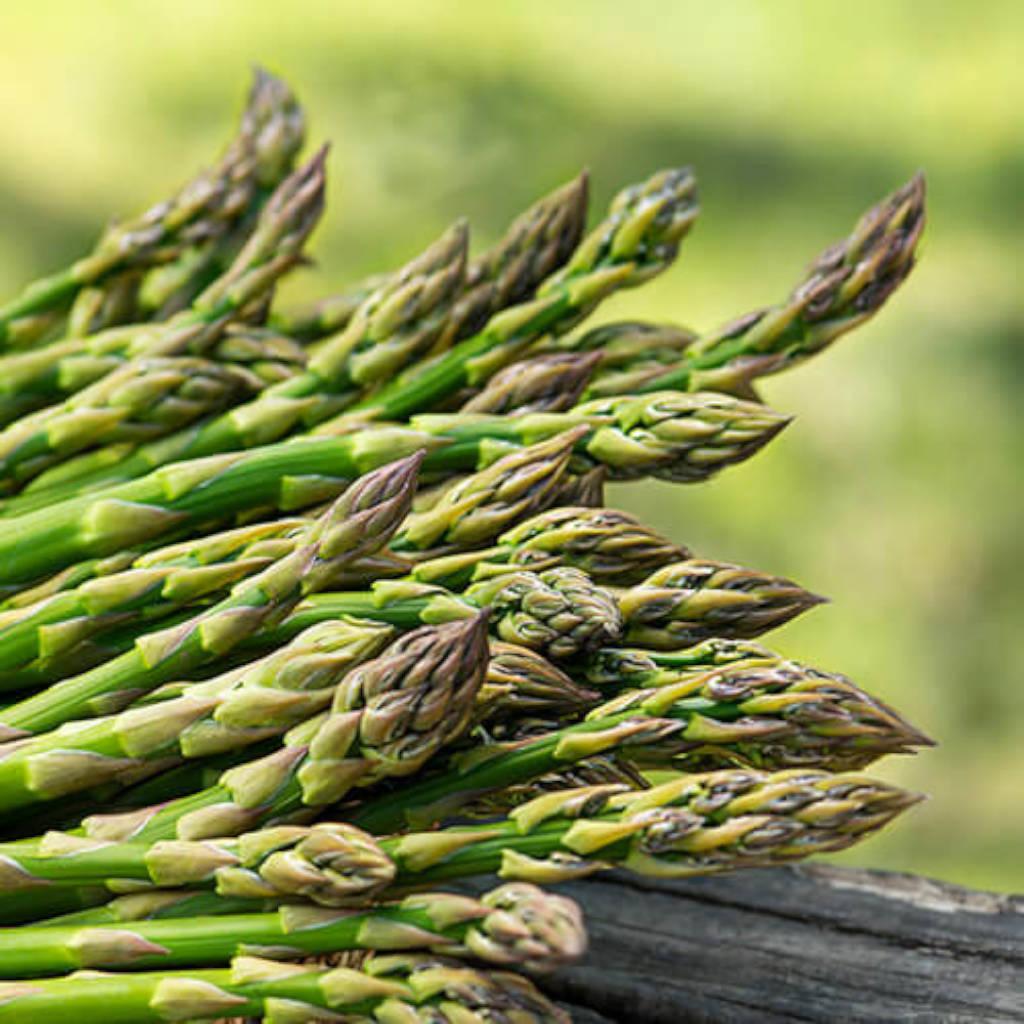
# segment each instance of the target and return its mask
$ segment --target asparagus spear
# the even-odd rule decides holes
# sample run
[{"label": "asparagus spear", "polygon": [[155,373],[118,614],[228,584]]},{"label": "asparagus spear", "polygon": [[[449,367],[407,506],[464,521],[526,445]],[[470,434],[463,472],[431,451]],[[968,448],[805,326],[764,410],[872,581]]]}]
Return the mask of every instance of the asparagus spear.
[{"label": "asparagus spear", "polygon": [[[408,509],[421,457],[414,455],[361,478],[310,528],[306,542],[259,574],[236,585],[228,597],[181,623],[138,638],[130,652],[3,710],[0,722],[8,738],[49,729],[80,716],[111,711],[134,697],[224,655],[248,635],[282,619],[305,595],[325,586],[342,567],[384,545]],[[57,776],[67,773],[51,765]]]},{"label": "asparagus spear", "polygon": [[304,305],[282,309],[273,308],[269,318],[272,328],[302,343],[318,342],[344,329],[349,323],[357,310],[367,299],[390,281],[391,274],[379,273],[368,277],[340,293]]},{"label": "asparagus spear", "polygon": [[145,477],[6,520],[0,535],[0,584],[26,583],[83,559],[110,553],[173,530],[265,506],[293,509],[337,494],[339,478],[352,477],[402,453],[425,449],[431,452],[423,467],[436,473],[476,467],[483,459],[587,425],[589,431],[576,443],[577,454],[623,478],[651,475],[684,483],[704,479],[729,464],[745,460],[777,434],[789,420],[765,407],[720,395],[664,393],[579,406],[571,413],[530,414],[515,417],[460,415],[415,417],[408,427],[382,425],[351,431],[338,437],[296,439],[247,452],[190,460],[162,468]]},{"label": "asparagus spear", "polygon": [[463,292],[443,333],[433,347],[432,354],[444,352],[457,342],[482,330],[491,316],[508,307],[529,301],[539,286],[568,260],[580,242],[585,226],[588,205],[589,177],[585,170],[574,179],[537,201],[515,219],[498,243],[471,263],[467,270]]},{"label": "asparagus spear", "polygon": [[275,1024],[302,1024],[314,1020],[429,1021],[433,1024],[494,1024],[499,1021],[514,1021],[518,1024],[569,1024],[569,1016],[549,1002],[529,981],[514,973],[477,970],[436,956],[401,954],[369,958],[358,971],[348,967],[301,966],[243,956],[234,958],[230,968],[152,973],[71,975],[64,978],[17,981],[0,986],[0,1021],[21,1022],[30,1018],[35,1024],[65,1024],[90,1014],[106,1024],[128,1024],[224,1018],[226,1014],[241,1014]]},{"label": "asparagus spear", "polygon": [[[7,887],[35,888],[46,882],[71,885],[78,879],[121,877],[170,886],[189,885],[215,886],[220,897],[259,900],[293,894],[301,886],[343,903],[354,896],[345,879],[371,891],[382,885],[414,886],[496,872],[506,879],[548,882],[621,864],[640,874],[681,877],[770,864],[849,846],[864,834],[875,831],[920,798],[888,784],[851,773],[836,774],[805,767],[776,772],[734,768],[681,776],[653,788],[636,790],[619,783],[549,792],[513,809],[504,819],[481,825],[411,833],[372,840],[351,825],[320,824],[309,829],[266,829],[231,840],[99,843],[54,835],[42,849],[27,853],[7,844]],[[219,902],[212,898],[199,904],[214,909]],[[181,899],[177,889],[168,898]]]},{"label": "asparagus spear", "polygon": [[[208,599],[295,549],[309,519],[276,520],[162,548],[128,561],[126,568],[109,558],[81,566],[73,578],[79,585],[73,588],[65,581],[56,595],[44,589],[39,604],[20,600],[18,609],[0,613],[0,667],[12,670],[0,684],[0,689],[17,689],[34,675],[59,674],[61,665],[75,665],[109,647],[110,630],[127,619],[139,635],[153,622],[204,597]],[[483,543],[494,538],[504,526],[547,504],[566,467],[579,430],[520,450],[443,491],[444,496],[429,513],[409,514],[392,543],[392,548],[407,550],[444,541],[449,544]],[[401,576],[412,567],[396,557],[392,566],[378,558],[376,564],[356,563],[351,572],[377,572],[377,577]]]},{"label": "asparagus spear", "polygon": [[805,278],[782,305],[753,312],[689,344],[676,367],[652,373],[644,382],[635,382],[632,390],[657,391],[665,388],[687,390],[718,390],[746,394],[753,379],[795,366],[831,345],[838,337],[870,319],[910,273],[915,263],[915,250],[925,225],[925,180],[920,174],[865,213],[849,237],[825,250],[812,265]]},{"label": "asparagus spear", "polygon": [[136,442],[157,438],[231,405],[261,389],[259,378],[243,369],[197,357],[178,357],[134,359],[64,402],[19,419],[0,432],[0,488],[13,489],[81,449],[109,443]]},{"label": "asparagus spear", "polygon": [[472,957],[495,965],[524,967],[533,971],[549,971],[577,960],[587,946],[579,907],[565,897],[550,894],[530,883],[503,884],[479,899],[429,891],[360,911],[291,906],[267,913],[144,921],[114,929],[49,926],[19,928],[0,933],[0,973],[7,978],[65,973],[69,970],[107,967],[140,969],[196,965],[216,965],[253,949],[273,950],[286,959],[351,950],[425,950]]},{"label": "asparagus spear", "polygon": [[583,403],[566,413],[539,413],[514,416],[494,416],[471,414],[422,414],[410,418],[410,427],[470,445],[484,439],[512,444],[530,443],[576,425],[590,426],[590,432],[578,441],[577,452],[593,462],[605,465],[614,479],[636,479],[648,475],[676,482],[695,482],[707,478],[725,465],[748,458],[778,434],[790,419],[760,405],[713,393],[687,394],[669,391],[639,396],[622,396]]},{"label": "asparagus spear", "polygon": [[600,691],[589,688],[572,678],[542,655],[520,645],[491,640],[490,655],[485,682],[478,695],[475,722],[492,724],[510,719],[514,721],[530,714],[557,716],[576,713],[599,702]]},{"label": "asparagus spear", "polygon": [[288,732],[279,751],[223,772],[217,784],[184,798],[123,814],[93,816],[82,822],[86,835],[92,838],[197,838],[235,834],[267,822],[287,820],[339,799],[353,787],[364,787],[382,779],[413,774],[436,752],[462,734],[473,718],[475,697],[486,679],[486,611],[470,619],[419,629],[400,637],[381,656],[354,669],[333,694],[332,708]]},{"label": "asparagus spear", "polygon": [[386,419],[400,418],[435,405],[461,387],[478,384],[515,359],[542,335],[565,331],[589,313],[604,298],[619,288],[636,286],[656,276],[674,260],[679,243],[697,216],[695,179],[686,169],[665,171],[618,193],[605,220],[584,239],[566,265],[541,283],[533,299],[496,313],[478,333],[465,339],[429,365],[411,371],[353,407],[362,415]]},{"label": "asparagus spear", "polygon": [[484,544],[494,539],[508,526],[549,506],[566,472],[576,444],[588,432],[586,427],[580,426],[504,456],[488,467],[445,488],[439,500],[429,509],[411,513],[398,532],[392,546],[398,552],[438,549],[463,549]]},{"label": "asparagus spear", "polygon": [[625,641],[643,647],[666,650],[678,650],[714,636],[737,639],[752,638],[777,627],[826,600],[788,580],[731,564],[699,559],[690,559],[663,566],[638,585],[622,593],[618,602],[625,624]]},{"label": "asparagus spear", "polygon": [[27,588],[8,600],[0,614],[0,690],[19,688],[34,672],[43,677],[61,678],[69,667],[108,645],[111,630],[128,623],[127,644],[173,612],[222,595],[233,585],[293,551],[314,520],[292,516],[223,531],[140,554],[129,551],[105,558],[87,560],[33,588]]},{"label": "asparagus spear", "polygon": [[261,69],[257,69],[237,136],[215,168],[201,172],[171,199],[155,206],[136,219],[113,225],[104,232],[92,252],[64,270],[30,284],[19,297],[0,308],[0,342],[17,342],[18,322],[45,313],[72,298],[81,289],[95,284],[126,268],[168,261],[184,246],[223,234],[249,207],[260,192],[274,187],[285,175],[304,138],[304,117],[286,84]]},{"label": "asparagus spear", "polygon": [[[431,349],[432,353],[442,352],[462,338],[477,332],[491,315],[505,307],[528,299],[541,281],[564,263],[578,244],[584,230],[587,208],[588,176],[584,171],[573,180],[540,199],[517,217],[497,243],[468,266],[461,294],[448,321]],[[362,302],[389,280],[388,275],[374,275],[340,293],[304,307],[274,313],[271,320],[277,328],[306,341],[317,341],[346,328]]]},{"label": "asparagus spear", "polygon": [[459,588],[510,569],[538,571],[560,565],[566,565],[582,570],[598,584],[626,584],[642,582],[654,569],[688,558],[689,552],[646,527],[630,514],[612,509],[561,505],[531,517],[501,534],[495,546],[472,552],[434,557],[415,566],[411,574],[416,581]]},{"label": "asparagus spear", "polygon": [[122,326],[88,338],[70,339],[35,351],[0,358],[0,423],[6,424],[29,411],[76,392],[137,355],[175,355],[189,350],[198,355],[218,341],[228,320],[261,298],[280,276],[299,262],[304,243],[323,210],[325,149],[279,184],[264,208],[255,229],[231,267],[201,293],[190,308],[165,323]]},{"label": "asparagus spear", "polygon": [[673,684],[662,678],[655,687],[626,693],[594,709],[585,721],[517,742],[488,744],[455,756],[445,772],[384,795],[354,810],[351,821],[377,834],[410,827],[423,828],[454,813],[470,799],[533,779],[594,755],[616,750],[635,763],[694,770],[740,763],[771,770],[807,765],[841,771],[861,768],[887,753],[906,753],[930,741],[889,708],[844,678],[787,662],[747,665],[740,662],[704,673],[683,671]]},{"label": "asparagus spear", "polygon": [[[225,330],[224,336],[211,352],[212,361],[258,382],[257,389],[289,379],[305,366],[307,355],[293,340],[268,330],[247,325],[231,324]],[[134,442],[107,443],[91,451],[65,457],[56,465],[44,470],[26,483],[21,493],[0,502],[0,515],[14,515],[33,510],[74,494],[78,488],[80,478],[89,479],[129,457],[136,447]]]},{"label": "asparagus spear", "polygon": [[[179,758],[196,758],[234,750],[280,734],[329,706],[334,688],[352,667],[378,654],[394,631],[381,624],[344,621],[325,622],[301,633],[288,645],[258,661],[187,686],[182,696],[132,708],[114,715],[73,722],[19,745],[0,761],[0,810],[6,811],[117,780],[147,761],[172,763]],[[74,772],[60,770],[71,760]]]},{"label": "asparagus spear", "polygon": [[494,376],[482,390],[461,406],[462,412],[499,414],[518,414],[530,412],[565,412],[575,405],[601,358],[599,353],[550,353],[512,364]]},{"label": "asparagus spear", "polygon": [[111,464],[102,452],[96,456],[96,472],[77,474],[78,487],[91,487],[105,482],[134,479],[166,463],[254,447],[275,441],[294,430],[308,428],[343,408],[359,391],[406,360],[415,358],[435,339],[448,314],[464,274],[467,239],[465,225],[457,224],[366,300],[343,333],[326,340],[322,348],[308,359],[304,370],[266,389],[251,401],[215,417],[194,429],[180,431],[149,445],[143,445]]},{"label": "asparagus spear", "polygon": [[512,572],[473,585],[463,594],[456,594],[441,587],[402,580],[376,582],[368,591],[337,592],[312,595],[298,605],[292,614],[264,636],[264,642],[281,643],[314,624],[343,615],[384,622],[404,629],[426,623],[465,619],[476,614],[478,608],[488,608],[492,612],[491,627],[495,636],[505,641],[518,644],[556,660],[573,659],[620,638],[622,620],[613,596],[593,584],[581,571],[568,567],[557,567],[540,573]]}]

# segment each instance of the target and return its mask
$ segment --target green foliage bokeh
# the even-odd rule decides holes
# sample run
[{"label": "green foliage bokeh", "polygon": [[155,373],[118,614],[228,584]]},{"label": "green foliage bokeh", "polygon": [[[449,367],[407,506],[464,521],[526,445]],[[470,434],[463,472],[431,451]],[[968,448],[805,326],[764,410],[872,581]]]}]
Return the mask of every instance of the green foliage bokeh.
[{"label": "green foliage bokeh", "polygon": [[1017,391],[1024,367],[1024,326],[1019,298],[1022,148],[1020,40],[1024,8],[1014,3],[685,2],[351,3],[293,0],[78,2],[4,4],[0,74],[0,289],[5,294],[80,253],[105,219],[142,209],[211,158],[231,129],[253,61],[285,75],[307,105],[313,140],[331,139],[329,213],[313,244],[320,265],[288,284],[290,297],[313,297],[405,260],[459,214],[469,216],[478,248],[494,239],[518,208],[587,164],[592,171],[596,209],[620,186],[666,164],[693,163],[702,181],[703,217],[672,272],[611,304],[600,317],[643,316],[707,328],[783,296],[818,249],[846,233],[861,209],[923,167],[929,178],[930,221],[918,270],[877,319],[812,364],[764,385],[766,400],[798,417],[786,434],[754,461],[703,487],[622,486],[612,496],[699,552],[787,574],[834,600],[770,640],[785,652],[845,673],[896,704],[942,744],[935,750],[876,771],[933,797],[889,833],[847,854],[846,861],[916,871],[980,887],[1021,888],[1024,877],[1024,672],[1020,529],[1024,433]]}]

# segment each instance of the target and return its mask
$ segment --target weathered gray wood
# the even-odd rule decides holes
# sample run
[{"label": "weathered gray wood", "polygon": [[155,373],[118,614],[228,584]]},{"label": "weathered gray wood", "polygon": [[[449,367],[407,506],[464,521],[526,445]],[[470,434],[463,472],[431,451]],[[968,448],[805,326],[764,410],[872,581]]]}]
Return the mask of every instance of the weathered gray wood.
[{"label": "weathered gray wood", "polygon": [[551,995],[578,1010],[576,1021],[588,1022],[587,1009],[601,1015],[596,1019],[634,1024],[688,1024],[693,1021],[732,1024],[767,1021],[877,1022],[1024,1022],[1024,898],[976,892],[912,876],[815,866],[804,866],[672,882],[616,874],[565,885],[560,889],[578,900],[586,911],[592,946],[586,962],[542,982]]}]

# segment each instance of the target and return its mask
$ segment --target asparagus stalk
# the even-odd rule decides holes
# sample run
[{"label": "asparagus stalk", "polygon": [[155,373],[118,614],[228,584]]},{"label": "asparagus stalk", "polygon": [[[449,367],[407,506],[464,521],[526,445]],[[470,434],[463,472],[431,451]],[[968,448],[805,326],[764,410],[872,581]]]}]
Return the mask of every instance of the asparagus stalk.
[{"label": "asparagus stalk", "polygon": [[[155,623],[200,601],[222,597],[229,587],[295,550],[314,520],[293,516],[214,533],[182,543],[168,545],[143,554],[129,551],[106,558],[88,560],[10,598],[0,613],[0,690],[18,689],[35,675],[53,680],[70,674],[66,669],[104,649],[117,651],[110,631],[127,624],[116,637],[130,647],[132,638],[148,631]],[[363,558],[353,568],[367,564]]]},{"label": "asparagus stalk", "polygon": [[455,621],[474,616],[481,607],[491,611],[491,628],[496,638],[528,648],[557,661],[577,658],[620,638],[622,621],[614,597],[593,584],[583,573],[570,567],[557,567],[540,573],[512,572],[473,585],[460,595],[441,587],[402,580],[380,581],[365,591],[318,593],[302,601],[291,615],[261,638],[261,642],[282,643],[312,625],[344,615],[383,622],[401,628],[412,628],[424,623]]},{"label": "asparagus stalk", "polygon": [[146,691],[226,654],[247,636],[283,618],[306,595],[328,584],[338,571],[356,559],[383,546],[408,509],[421,457],[411,456],[359,479],[310,529],[306,542],[259,574],[236,585],[228,597],[181,623],[138,638],[131,650],[113,660],[3,710],[0,722],[8,738],[44,731],[75,718],[113,710]]},{"label": "asparagus stalk", "polygon": [[261,298],[279,277],[299,261],[306,238],[317,223],[323,207],[325,149],[321,151],[281,183],[264,208],[255,229],[230,268],[200,294],[190,308],[165,323],[118,327],[89,338],[70,339],[35,351],[0,358],[0,423],[9,423],[22,414],[78,391],[136,356],[176,355],[188,351],[200,354],[218,341],[228,320]]},{"label": "asparagus stalk", "polygon": [[278,440],[294,430],[304,430],[337,412],[381,374],[393,373],[398,364],[417,357],[435,339],[450,310],[464,274],[467,242],[466,228],[460,222],[369,297],[342,333],[327,340],[319,351],[308,359],[304,370],[268,388],[251,401],[191,429],[179,431],[111,462],[105,453],[97,453],[95,471],[76,473],[76,487],[83,488],[137,478],[167,463],[256,447]]},{"label": "asparagus stalk", "polygon": [[[505,879],[547,883],[621,864],[643,876],[683,877],[772,864],[850,846],[863,835],[875,831],[920,798],[888,784],[851,773],[834,774],[805,767],[776,772],[734,768],[681,776],[653,788],[636,790],[619,783],[549,792],[513,809],[504,819],[479,826],[455,827],[372,839],[351,825],[320,824],[307,829],[266,829],[230,840],[100,843],[53,835],[34,853],[5,845],[7,886],[31,889],[46,883],[70,885],[81,879],[119,877],[174,887],[185,885],[213,886],[221,898],[275,899],[303,887],[328,901],[348,902],[361,887],[372,893],[385,886],[415,886],[497,872]],[[214,908],[219,902],[212,898],[199,905]],[[169,900],[181,899],[176,887]]]},{"label": "asparagus stalk", "polygon": [[50,975],[83,968],[151,968],[219,964],[255,949],[272,950],[286,959],[351,950],[424,950],[471,957],[495,965],[549,971],[578,959],[587,945],[580,910],[570,899],[548,893],[532,884],[519,882],[500,886],[480,898],[432,892],[411,895],[396,903],[382,904],[358,912],[288,905],[276,911],[190,919],[180,918],[138,922],[116,929],[49,926],[12,929],[0,934],[0,973],[7,977]]},{"label": "asparagus stalk", "polygon": [[510,453],[486,468],[444,488],[439,500],[426,510],[412,512],[397,533],[392,545],[397,552],[422,552],[427,550],[464,549],[485,544],[497,537],[507,527],[550,506],[566,473],[576,445],[587,433],[587,427],[580,426]]},{"label": "asparagus stalk", "polygon": [[463,292],[447,325],[432,349],[434,355],[449,350],[453,344],[480,331],[492,316],[507,307],[528,302],[539,286],[568,260],[578,245],[584,232],[588,206],[589,176],[586,171],[536,202],[516,218],[496,245],[472,262],[468,267]]},{"label": "asparagus stalk", "polygon": [[[586,219],[588,178],[585,173],[538,201],[517,217],[497,244],[468,265],[460,297],[434,348],[444,351],[456,340],[476,332],[488,317],[507,305],[525,301],[540,282],[568,258],[581,238]],[[358,309],[369,296],[388,283],[392,275],[378,274],[366,278],[342,292],[303,306],[274,311],[271,316],[273,327],[303,342],[319,342],[347,327]]]},{"label": "asparagus stalk", "polygon": [[540,571],[558,566],[569,566],[584,571],[595,583],[617,585],[643,582],[654,569],[688,558],[689,551],[674,544],[627,513],[602,507],[590,508],[561,505],[533,516],[501,534],[494,546],[476,551],[433,557],[416,565],[411,574],[415,581],[459,588],[509,570]]},{"label": "asparagus stalk", "polygon": [[134,359],[64,402],[19,419],[0,432],[0,488],[14,489],[44,470],[83,449],[109,443],[140,442],[162,436],[231,405],[259,390],[262,384],[256,376],[240,368],[202,358],[179,357]]},{"label": "asparagus stalk", "polygon": [[358,971],[348,967],[303,966],[245,956],[236,957],[229,968],[153,973],[109,974],[90,972],[87,979],[77,976],[0,985],[0,1021],[19,1022],[30,1019],[36,1024],[68,1024],[87,1014],[111,1024],[223,1019],[227,1013],[257,1018],[271,1024],[296,1024],[325,1019],[427,1021],[433,1024],[491,1024],[498,1021],[514,1021],[518,1024],[569,1024],[569,1016],[549,1002],[530,982],[515,973],[478,970],[435,956],[401,954],[369,958]]},{"label": "asparagus stalk", "polygon": [[66,269],[29,285],[19,297],[0,308],[0,342],[17,343],[18,322],[47,312],[73,298],[80,289],[92,286],[127,268],[165,262],[188,245],[223,234],[238,220],[262,191],[272,188],[285,176],[304,138],[304,120],[301,110],[286,84],[261,69],[257,69],[237,136],[219,163],[212,169],[201,172],[171,199],[155,206],[136,219],[113,225],[103,233],[92,252]]},{"label": "asparagus stalk", "polygon": [[352,477],[402,453],[424,449],[430,451],[423,468],[438,472],[472,468],[486,458],[549,438],[583,425],[589,429],[576,443],[576,453],[592,463],[603,464],[619,479],[650,475],[683,482],[705,479],[726,465],[746,459],[776,435],[789,420],[765,407],[718,395],[664,393],[579,406],[571,413],[530,414],[514,417],[459,415],[415,417],[408,427],[380,425],[332,437],[297,439],[246,452],[207,457],[166,466],[142,478],[6,520],[0,535],[0,584],[26,583],[83,559],[98,556],[195,524],[270,505],[290,510],[336,494],[342,478]]},{"label": "asparagus stalk", "polygon": [[[334,689],[352,667],[378,654],[394,631],[380,624],[337,621],[323,623],[303,632],[288,645],[258,661],[187,686],[183,695],[82,722],[73,722],[19,745],[0,761],[0,811],[8,811],[120,779],[148,761],[172,763],[179,758],[198,758],[238,749],[282,733],[329,706]],[[71,760],[76,767],[72,773],[60,769]]]},{"label": "asparagus stalk", "polygon": [[[231,324],[225,330],[224,338],[212,349],[212,361],[258,383],[256,390],[291,378],[305,366],[307,354],[290,339],[270,331],[245,325]],[[134,442],[109,443],[78,455],[71,455],[27,481],[22,492],[0,502],[0,515],[15,515],[34,510],[76,493],[82,480],[93,480],[131,456],[137,446]]]},{"label": "asparagus stalk", "polygon": [[[365,388],[431,348],[446,347],[482,312],[487,313],[527,294],[545,273],[561,264],[578,241],[586,206],[585,178],[580,178],[529,209],[512,227],[500,245],[473,265],[470,289],[452,306],[463,280],[467,236],[463,225],[458,225],[402,271],[379,282],[335,336],[326,338],[309,362],[307,372],[289,379],[248,405],[178,439],[114,458],[106,451],[95,456],[92,470],[84,459],[79,463],[74,476],[81,487],[134,478],[166,462],[266,443],[299,426],[308,426],[331,415],[361,388]],[[580,370],[570,382],[567,369],[562,371],[562,408],[573,403],[565,388],[582,389]],[[38,507],[32,502],[20,507]]]},{"label": "asparagus stalk", "polygon": [[391,274],[381,273],[367,277],[344,291],[310,303],[289,308],[272,310],[269,319],[272,328],[304,344],[318,342],[341,331],[348,325],[355,313],[366,300],[390,281]]},{"label": "asparagus stalk", "polygon": [[789,580],[727,563],[693,558],[661,567],[641,583],[619,595],[619,604],[625,624],[625,641],[643,647],[665,650],[678,650],[715,636],[734,639],[754,638],[781,625],[826,600]]},{"label": "asparagus stalk", "polygon": [[633,381],[631,390],[658,391],[663,389],[716,390],[746,394],[753,379],[795,366],[828,347],[841,335],[869,320],[906,278],[915,264],[915,250],[925,225],[925,180],[920,174],[863,214],[850,236],[825,250],[784,304],[753,312],[690,344],[675,367],[651,373],[644,382]]},{"label": "asparagus stalk", "polygon": [[476,695],[485,681],[487,661],[486,611],[470,619],[416,630],[399,637],[381,656],[352,670],[335,691],[330,709],[288,732],[279,751],[225,771],[216,784],[184,798],[122,814],[93,816],[82,823],[89,838],[148,840],[170,838],[197,838],[236,834],[268,822],[286,821],[342,798],[353,787],[366,787],[382,779],[413,774],[437,751],[463,734],[474,716]]},{"label": "asparagus stalk", "polygon": [[[128,619],[139,635],[157,620],[178,609],[209,598],[294,550],[310,520],[284,519],[233,530],[157,550],[128,561],[126,569],[109,558],[81,566],[74,577],[77,587],[64,586],[56,595],[44,587],[39,603],[20,601],[17,608],[0,614],[0,668],[10,669],[0,688],[17,689],[35,674],[59,674],[61,665],[74,665],[109,646],[110,630]],[[549,504],[567,465],[578,430],[514,453],[443,491],[443,498],[429,513],[409,514],[391,545],[402,551],[437,543],[461,545],[491,541],[505,525]],[[361,560],[351,570],[381,577],[401,576],[412,567],[397,557],[392,565],[378,558],[373,565]]]},{"label": "asparagus stalk", "polygon": [[594,709],[584,722],[509,743],[488,744],[454,756],[444,773],[384,795],[356,809],[350,820],[371,832],[382,833],[408,828],[424,828],[455,813],[463,804],[482,795],[531,780],[597,754],[620,752],[635,763],[695,771],[741,763],[770,770],[802,766],[844,771],[861,768],[887,753],[906,753],[931,742],[889,708],[842,677],[779,660],[774,664],[733,664],[704,673],[683,671],[673,683],[661,676],[656,686],[626,693]]},{"label": "asparagus stalk", "polygon": [[542,335],[563,332],[587,315],[602,299],[620,288],[637,286],[657,275],[674,261],[678,245],[697,216],[695,180],[689,170],[669,170],[618,193],[605,220],[586,237],[565,266],[544,280],[537,289],[535,298],[497,313],[478,333],[464,340],[424,368],[414,369],[353,407],[363,416],[385,419],[401,418],[433,406],[464,386],[478,384],[519,356]]},{"label": "asparagus stalk", "polygon": [[759,404],[710,393],[687,394],[669,391],[639,396],[626,396],[586,402],[565,413],[539,413],[514,416],[493,416],[473,414],[424,414],[411,417],[410,427],[435,435],[442,435],[456,442],[475,444],[482,440],[515,445],[528,444],[574,426],[585,425],[591,429],[577,442],[577,452],[591,462],[604,465],[614,479],[635,479],[648,476],[684,483],[702,481],[724,466],[748,458],[778,434],[790,419]]},{"label": "asparagus stalk", "polygon": [[[554,339],[539,346],[543,354],[588,354],[599,359],[586,390],[589,396],[596,398],[632,393],[653,376],[677,365],[698,336],[688,329],[675,325],[626,321],[606,324],[575,336]],[[751,397],[745,393],[739,397]]]}]

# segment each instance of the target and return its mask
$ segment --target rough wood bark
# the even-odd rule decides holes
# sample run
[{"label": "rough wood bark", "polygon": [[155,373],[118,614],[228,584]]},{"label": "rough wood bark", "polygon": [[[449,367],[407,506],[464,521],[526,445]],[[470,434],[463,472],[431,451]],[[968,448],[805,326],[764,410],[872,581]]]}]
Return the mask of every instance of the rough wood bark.
[{"label": "rough wood bark", "polygon": [[574,1011],[576,1024],[668,1024],[797,1021],[848,1022],[1024,1022],[1024,899],[963,889],[914,876],[816,866],[803,866],[676,882],[641,879],[616,873],[560,887],[583,904],[593,945],[585,962],[544,982],[548,991]]}]

